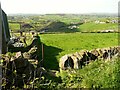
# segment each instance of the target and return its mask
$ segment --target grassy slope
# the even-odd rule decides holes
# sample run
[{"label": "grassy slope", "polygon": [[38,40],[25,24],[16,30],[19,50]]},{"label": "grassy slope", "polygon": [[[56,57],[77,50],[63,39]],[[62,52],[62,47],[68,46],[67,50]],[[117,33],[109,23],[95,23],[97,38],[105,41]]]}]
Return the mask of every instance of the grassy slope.
[{"label": "grassy slope", "polygon": [[[104,62],[104,60],[100,61],[99,60],[92,63],[86,67],[82,70],[80,70],[81,74],[82,72],[84,76],[83,75],[83,80],[81,84],[83,86],[86,88],[90,88],[94,87],[95,89],[95,87],[99,88],[97,87],[108,88],[117,88],[119,87],[120,89],[120,82],[119,84],[120,80],[119,76],[120,74],[120,70],[119,72],[120,65],[120,61],[117,59],[112,59],[112,60]],[[84,74],[85,73],[87,74]]]},{"label": "grassy slope", "polygon": [[74,71],[73,69],[73,73],[70,69],[70,71],[62,71],[60,74],[61,78],[62,76],[63,83],[66,85],[63,87],[70,88],[120,88],[120,82],[119,84],[120,80],[119,76],[120,74],[120,61],[117,59],[113,59],[109,61],[99,60],[94,61],[89,64],[82,69]]},{"label": "grassy slope", "polygon": [[[77,31],[95,31],[106,30],[110,29],[117,30],[118,29],[118,25],[113,23],[102,24],[88,23],[84,23],[86,24],[79,25],[79,27]],[[9,25],[10,29],[14,31],[15,30],[19,30],[20,28],[19,24],[17,24],[9,23]],[[65,29],[62,30],[66,31],[66,27]],[[56,30],[59,31],[61,30]],[[68,21],[68,20],[67,19],[67,21]],[[72,23],[72,20],[71,21]],[[71,31],[72,31],[72,30],[71,29]]]},{"label": "grassy slope", "polygon": [[17,30],[21,29],[20,28],[20,25],[16,23],[9,23],[9,28],[14,31]]},{"label": "grassy slope", "polygon": [[[78,15],[62,15],[64,16],[56,15],[46,15],[42,16],[32,16],[27,18],[29,19],[24,18],[23,21],[25,22],[29,22],[34,23],[32,22],[36,23],[36,22],[40,23],[35,25],[40,27],[38,28],[43,27],[44,27],[43,23],[48,20],[51,21],[58,21],[63,22],[68,25],[69,24],[72,22],[76,23],[79,22],[80,22],[85,19],[86,20],[90,21],[92,22],[81,24],[83,25],[79,25],[79,27],[78,31],[94,31],[103,30],[112,29],[116,30],[118,29],[118,25],[113,23],[112,25],[112,23],[102,24],[95,24],[94,22],[95,20],[106,21],[107,19],[107,17],[91,16],[87,15],[89,16],[80,15],[82,16]],[[19,25],[14,23],[11,23],[9,24],[11,29],[14,30],[19,29]],[[108,19],[112,20],[117,19],[116,17],[111,17]],[[66,28],[62,29],[65,31],[66,31]],[[61,30],[56,30],[59,31]]]},{"label": "grassy slope", "polygon": [[118,25],[113,23],[100,24],[90,23],[86,23],[79,26],[79,31],[95,31],[106,30],[110,29],[117,30],[118,29]]},{"label": "grassy slope", "polygon": [[[79,51],[85,49],[89,50],[92,49],[97,48],[101,48],[105,47],[114,46],[118,45],[118,37],[117,33],[71,33],[67,34],[41,34],[40,37],[41,37],[41,41],[46,45],[45,48],[45,60],[47,60],[46,63],[46,67],[49,68],[55,69],[59,67],[58,66],[54,64],[58,64],[57,63],[56,61],[58,61],[60,57],[66,54],[75,53],[73,52]],[[55,61],[56,63],[54,63]],[[56,66],[53,66],[54,65]],[[53,67],[55,68],[52,68]]]}]

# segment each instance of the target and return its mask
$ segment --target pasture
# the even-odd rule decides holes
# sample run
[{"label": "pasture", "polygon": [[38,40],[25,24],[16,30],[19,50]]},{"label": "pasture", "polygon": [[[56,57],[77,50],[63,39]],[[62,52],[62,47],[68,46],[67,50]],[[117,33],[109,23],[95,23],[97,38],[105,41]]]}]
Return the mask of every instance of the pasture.
[{"label": "pasture", "polygon": [[[90,50],[98,48],[102,48],[114,46],[118,46],[118,33],[97,33],[98,31],[105,30],[113,30],[117,31],[118,29],[118,23],[105,23],[99,24],[101,23],[95,23],[96,20],[103,21],[101,22],[105,22],[108,20],[116,20],[118,19],[114,16],[109,18],[109,16],[85,15],[41,15],[39,16],[28,16],[24,17],[18,16],[14,19],[9,18],[10,21],[21,21],[22,19],[22,22],[28,23],[34,27],[33,29],[29,28],[23,28],[21,26],[21,30],[24,29],[25,32],[27,37],[26,39],[28,45],[31,44],[33,38],[31,36],[28,32],[27,30],[34,30],[38,32],[38,33],[43,29],[41,28],[46,27],[46,28],[42,30],[46,30],[45,32],[45,33],[39,34],[41,41],[44,45],[44,65],[42,65],[47,71],[54,72],[56,75],[58,80],[56,81],[54,80],[56,77],[52,77],[48,75],[43,75],[40,81],[35,82],[34,84],[39,88],[50,88],[54,89],[58,88],[110,88],[119,87],[120,85],[119,86],[120,78],[119,80],[120,71],[119,73],[120,64],[119,60],[115,59],[108,61],[97,59],[99,60],[93,61],[82,69],[74,70],[76,69],[71,69],[63,70],[59,72],[59,61],[61,57],[67,54],[71,54],[77,52],[81,50]],[[15,30],[15,32],[19,30],[20,30],[20,25],[17,23],[9,23],[9,27],[13,32],[12,34],[18,36],[20,35],[18,33],[14,33]],[[42,50],[41,47],[39,51],[39,55],[42,56]],[[51,85],[45,86],[47,80],[47,84],[49,81]],[[69,28],[68,28],[69,26],[73,27],[77,27],[73,29]],[[93,33],[80,33],[82,32],[95,32]],[[68,29],[69,33],[65,33]],[[46,33],[46,31],[50,32],[48,33],[50,34]],[[48,29],[48,25],[49,27],[51,29]],[[84,22],[81,24],[79,23]],[[52,74],[54,74],[53,73],[49,73]]]},{"label": "pasture", "polygon": [[44,53],[45,65],[46,63],[45,67],[51,69],[58,69],[58,64],[59,58],[66,54],[69,54],[74,53],[81,50],[89,50],[97,48],[101,48],[113,46],[117,46],[118,44],[118,34],[116,33],[65,33],[63,34],[40,34],[41,41],[45,44],[44,49],[44,51],[45,55]]},{"label": "pasture", "polygon": [[[22,17],[24,16],[14,16],[15,18],[13,19],[10,15],[8,18],[9,21],[21,21],[25,23],[27,23],[33,26],[34,28],[31,30],[40,31],[45,28],[45,29],[49,27],[50,29],[46,30],[49,32],[68,32],[68,31],[72,33],[73,32],[85,32],[83,31],[91,32],[95,32],[103,30],[117,30],[118,28],[117,21],[116,23],[108,22],[106,21],[118,20],[116,16],[107,16],[101,15],[103,16],[99,15],[82,15],[62,14],[64,15],[60,14],[61,15],[54,14],[50,14],[52,15],[44,15],[36,16],[38,15],[33,15]],[[20,29],[20,25],[17,23],[13,23],[9,22],[10,29],[14,31],[18,30]],[[95,23],[95,21],[106,22],[104,23]],[[70,29],[69,26],[72,27],[76,27],[78,28]],[[55,23],[53,22],[62,22],[57,24]],[[53,23],[52,26],[48,26],[52,23]],[[59,30],[57,27],[58,24],[59,27]],[[63,25],[60,24],[62,23],[65,23],[63,24],[65,25],[61,24]],[[28,31],[26,30],[25,30],[26,32]],[[62,29],[60,29],[61,28],[62,26]],[[21,28],[24,29],[26,28]],[[53,25],[54,27],[52,27]],[[54,30],[52,29],[54,28]]]},{"label": "pasture", "polygon": [[[117,31],[118,27],[119,26],[115,23],[109,23],[101,24],[97,24],[93,22],[89,23],[85,23],[81,25],[78,25],[78,29],[77,27],[76,31],[74,29],[72,30],[67,30],[66,28],[62,28],[62,30],[60,29],[58,30],[58,29],[54,27],[54,30],[52,31],[53,30],[49,31],[49,32],[53,31],[52,32],[58,31],[57,32],[68,32],[66,31],[73,33],[71,32],[76,32],[77,31],[78,32],[95,32],[103,30],[113,30]],[[9,23],[9,28],[14,31],[16,31],[20,29],[20,25],[16,23]],[[40,24],[37,26],[41,27],[45,27],[43,25]],[[35,28],[34,28],[35,30],[37,29]]]},{"label": "pasture", "polygon": [[20,29],[20,24],[16,23],[9,23],[9,27],[11,31],[12,30],[15,31]]},{"label": "pasture", "polygon": [[118,25],[114,23],[108,23],[102,24],[90,23],[86,23],[79,26],[79,31],[87,31],[88,32],[93,31],[94,32],[104,30],[116,30],[117,32],[118,26]]}]

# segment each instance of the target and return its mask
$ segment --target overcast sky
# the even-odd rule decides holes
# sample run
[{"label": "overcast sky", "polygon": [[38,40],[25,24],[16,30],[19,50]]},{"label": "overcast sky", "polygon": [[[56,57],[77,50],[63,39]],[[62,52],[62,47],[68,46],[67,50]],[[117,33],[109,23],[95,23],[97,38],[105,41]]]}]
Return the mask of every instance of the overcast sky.
[{"label": "overcast sky", "polygon": [[118,11],[118,1],[120,0],[0,0],[1,2],[2,9],[8,14],[13,14],[22,13],[29,14],[27,13],[32,14],[48,14],[65,13],[71,13],[75,14],[84,13],[117,13]]}]

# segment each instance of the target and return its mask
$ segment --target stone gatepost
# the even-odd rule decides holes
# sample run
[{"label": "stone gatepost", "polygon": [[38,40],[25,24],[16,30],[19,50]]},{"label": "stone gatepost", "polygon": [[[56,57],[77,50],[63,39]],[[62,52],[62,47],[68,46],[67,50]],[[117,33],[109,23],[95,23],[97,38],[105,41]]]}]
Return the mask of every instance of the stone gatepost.
[{"label": "stone gatepost", "polygon": [[[10,39],[10,35],[8,23],[7,16],[3,10],[1,8],[1,2],[0,4],[0,54],[5,54],[8,50],[7,51],[8,47],[7,49],[7,43],[8,43]],[[2,78],[2,68],[0,63],[0,82]],[[0,90],[1,90],[1,85],[0,86]],[[1,61],[1,56],[0,59]],[[1,84],[1,81],[0,83]]]},{"label": "stone gatepost", "polygon": [[[1,16],[2,12],[1,7],[1,3],[0,5],[0,54],[2,54],[2,23]],[[1,84],[2,86],[2,66],[0,64],[0,90],[2,89]],[[0,59],[1,61],[1,57],[0,55]]]}]

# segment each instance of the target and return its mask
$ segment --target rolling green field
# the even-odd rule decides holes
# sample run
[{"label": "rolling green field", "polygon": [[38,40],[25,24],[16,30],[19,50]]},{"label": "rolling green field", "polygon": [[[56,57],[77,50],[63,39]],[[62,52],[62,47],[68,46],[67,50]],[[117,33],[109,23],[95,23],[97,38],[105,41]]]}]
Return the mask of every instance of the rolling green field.
[{"label": "rolling green field", "polygon": [[[110,60],[100,60],[102,59],[96,60],[91,62],[83,68],[81,69],[76,70],[74,69],[60,70],[59,65],[59,61],[61,57],[67,54],[71,54],[77,52],[81,50],[90,50],[98,48],[102,48],[114,46],[118,46],[118,33],[94,33],[96,32],[104,30],[113,30],[117,31],[118,29],[118,23],[112,23],[96,24],[95,21],[98,20],[105,22],[108,20],[117,20],[117,17],[113,16],[114,17],[105,16],[101,16],[77,15],[41,15],[39,16],[28,16],[24,17],[18,16],[13,20],[13,18],[9,17],[10,21],[20,21],[31,24],[34,28],[30,30],[37,30],[38,30],[38,34],[42,28],[42,27],[47,27],[46,29],[42,29],[44,30],[48,30],[49,34],[45,32],[46,33],[39,34],[41,41],[44,45],[44,63],[43,67],[48,71],[56,72],[56,77],[44,75],[41,77],[40,81],[36,82],[35,83],[37,87],[41,89],[42,88],[52,89],[69,88],[120,88],[120,77],[119,79],[120,73],[120,61],[116,58],[114,58]],[[14,31],[20,30],[20,25],[16,23],[9,23],[9,28]],[[27,33],[27,45],[31,44],[32,40],[32,39],[31,35]],[[75,24],[83,21],[85,20],[89,22],[79,24]],[[77,26],[74,29],[68,28],[70,26]],[[41,49],[39,55],[42,56],[42,49],[40,48]],[[95,32],[93,33],[80,33],[82,32]],[[50,85],[45,85],[47,81],[47,84],[49,81]],[[19,36],[19,34],[15,32],[16,36]],[[50,25],[49,29],[48,29],[47,25]],[[57,78],[58,80],[56,81],[53,79]],[[23,28],[27,32],[27,29]],[[68,30],[67,34],[65,32]],[[29,30],[31,29],[29,27],[28,30]],[[51,23],[53,24],[49,24],[50,23]]]},{"label": "rolling green field", "polygon": [[95,32],[95,31],[108,30],[112,29],[113,30],[117,30],[118,29],[118,25],[114,23],[108,23],[102,24],[90,23],[86,23],[79,26],[79,31],[89,31],[87,32],[91,31]]},{"label": "rolling green field", "polygon": [[[97,24],[92,22],[92,23],[84,23],[85,24],[79,25],[78,27],[80,27],[76,29],[76,30],[74,31],[74,29],[69,31],[69,32],[75,32],[78,31],[78,32],[86,32],[87,31],[87,32],[91,32],[92,31],[93,32],[101,31],[101,30],[116,30],[117,31],[118,28],[118,25],[116,23],[105,23],[105,24]],[[20,25],[18,24],[17,23],[15,24],[15,23],[9,23],[9,26],[11,30],[15,31],[20,29]],[[58,30],[58,29],[56,29],[54,28],[54,30],[52,32],[58,31],[57,32],[67,32],[67,29],[65,28],[62,29],[62,31],[61,31],[61,29]],[[41,26],[42,26],[42,25]],[[51,32],[51,31],[50,32]]]},{"label": "rolling green field", "polygon": [[20,25],[17,23],[9,23],[9,26],[10,30],[17,31],[15,30],[20,30]]},{"label": "rolling green field", "polygon": [[[26,16],[14,16],[14,20],[12,16],[8,16],[8,20],[11,21],[9,24],[11,30],[15,31],[20,29],[20,27],[18,23],[10,23],[12,22],[21,21],[21,22],[28,23],[34,27],[32,30],[38,31],[47,30],[47,32],[71,32],[69,33],[76,32],[95,32],[103,30],[116,30],[117,32],[118,27],[118,23],[113,23],[110,21],[115,20],[117,21],[118,19],[118,17],[116,16],[97,15],[83,15],[75,14],[77,15],[71,14],[59,14],[61,15],[53,14],[48,15],[50,14],[46,15],[36,15],[28,16],[30,15]],[[105,22],[107,22],[103,24],[97,23],[96,25],[95,21]],[[70,29],[69,26],[72,27],[76,27],[78,28]],[[52,23],[52,25],[49,24]],[[59,28],[56,27],[60,26],[59,27]],[[59,23],[60,21],[61,23]],[[62,25],[60,24],[62,23]],[[25,29],[24,27],[23,29]]]},{"label": "rolling green field", "polygon": [[59,58],[66,54],[74,53],[81,50],[89,50],[97,48],[101,48],[113,46],[117,46],[118,44],[118,34],[116,33],[67,33],[69,34],[63,33],[65,34],[41,34],[40,36],[41,40],[45,45],[44,51],[45,55],[44,54],[46,64],[46,68],[52,69],[56,69],[58,68],[58,64]]}]

